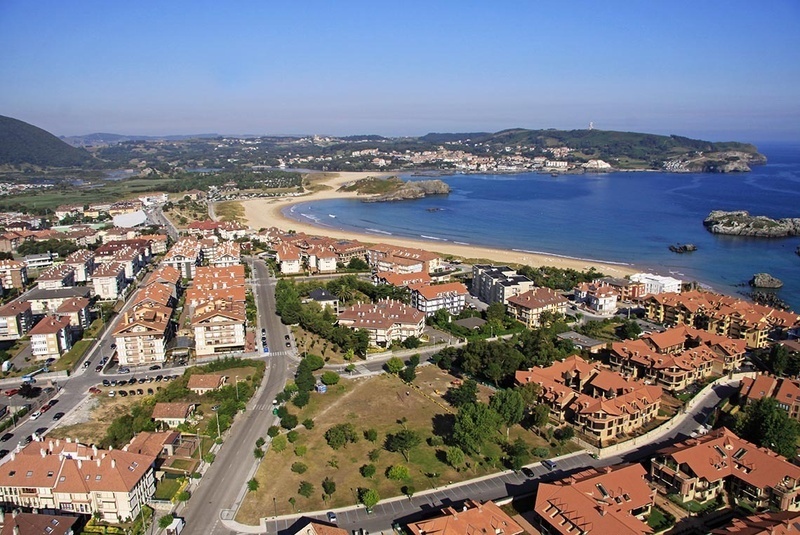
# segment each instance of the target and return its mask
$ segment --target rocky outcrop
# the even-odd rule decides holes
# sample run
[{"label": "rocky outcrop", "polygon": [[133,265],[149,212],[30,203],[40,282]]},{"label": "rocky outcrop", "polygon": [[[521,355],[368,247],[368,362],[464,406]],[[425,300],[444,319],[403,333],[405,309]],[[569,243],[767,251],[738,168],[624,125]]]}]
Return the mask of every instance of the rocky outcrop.
[{"label": "rocky outcrop", "polygon": [[665,162],[664,166],[665,170],[676,172],[711,173],[726,173],[747,172],[751,171],[751,165],[762,165],[766,163],[766,156],[756,152],[734,151],[713,152],[701,153],[687,159],[678,159]]},{"label": "rocky outcrop", "polygon": [[767,273],[756,273],[750,281],[750,285],[756,288],[762,288],[777,289],[783,287],[783,282]]},{"label": "rocky outcrop", "polygon": [[669,246],[670,251],[681,254],[689,252],[693,252],[697,250],[697,246],[693,244],[677,244]]},{"label": "rocky outcrop", "polygon": [[447,184],[440,180],[413,181],[405,182],[399,188],[394,191],[366,198],[361,201],[366,202],[387,202],[414,199],[416,199],[431,195],[444,195],[449,194],[450,188]]},{"label": "rocky outcrop", "polygon": [[746,211],[719,211],[715,210],[710,213],[703,223],[710,232],[718,234],[760,237],[783,237],[800,235],[800,218],[785,218],[776,220],[763,216],[752,216]]}]

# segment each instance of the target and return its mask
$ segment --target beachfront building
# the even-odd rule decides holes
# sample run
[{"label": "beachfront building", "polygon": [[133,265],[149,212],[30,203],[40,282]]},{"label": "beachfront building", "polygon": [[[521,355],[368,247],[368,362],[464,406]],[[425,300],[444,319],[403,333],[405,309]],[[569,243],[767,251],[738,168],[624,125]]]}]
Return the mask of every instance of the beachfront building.
[{"label": "beachfront building", "polygon": [[123,366],[136,365],[159,364],[163,363],[165,359],[166,345],[172,335],[173,331],[170,320],[173,309],[152,303],[143,303],[130,309],[121,316],[113,332],[116,341],[119,364]]},{"label": "beachfront building", "polygon": [[518,385],[533,384],[539,385],[539,402],[548,406],[552,420],[571,423],[588,438],[597,442],[601,447],[614,439],[636,432],[657,417],[662,395],[661,387],[647,384],[621,375],[602,366],[596,362],[590,363],[576,354],[546,368],[535,367],[515,372],[515,380]]},{"label": "beachfront building", "polygon": [[739,392],[740,400],[743,405],[747,405],[766,397],[776,398],[779,407],[786,411],[792,419],[800,421],[800,381],[787,378],[778,378],[762,374],[760,374],[753,378],[745,376],[741,381]]},{"label": "beachfront building", "polygon": [[208,261],[209,266],[218,267],[229,267],[241,264],[241,244],[234,241],[219,241],[212,249]]},{"label": "beachfront building", "polygon": [[16,260],[7,260],[0,260],[0,280],[3,288],[15,288],[22,289],[28,284],[27,267],[24,262]]},{"label": "beachfront building", "polygon": [[644,284],[644,295],[656,295],[666,293],[681,293],[682,281],[674,278],[648,273],[637,273],[630,276],[630,281],[637,282]]},{"label": "beachfront building", "polygon": [[645,478],[647,472],[641,464],[586,470],[554,482],[540,483],[537,489],[534,508],[535,514],[534,526],[546,535],[578,535],[585,534],[646,535],[653,532],[645,520],[654,505],[654,495]]},{"label": "beachfront building", "polygon": [[95,270],[92,276],[92,284],[95,294],[102,300],[114,300],[118,298],[127,285],[127,280],[125,276],[125,268],[121,263],[115,262],[107,262],[99,265]]},{"label": "beachfront building", "polygon": [[139,515],[141,509],[155,494],[155,482],[153,466],[156,457],[125,451],[121,449],[103,450],[67,440],[47,440],[32,442],[19,451],[11,453],[0,472],[0,500],[5,506],[26,508],[44,511],[51,510],[97,516],[104,521],[114,523],[130,521]]},{"label": "beachfront building", "polygon": [[519,535],[526,533],[524,529],[493,502],[489,501],[483,503],[469,498],[461,507],[457,509],[451,506],[445,507],[435,516],[407,524],[408,531],[414,535],[463,535],[468,534],[507,535]]},{"label": "beachfront building", "polygon": [[344,309],[339,313],[338,324],[356,330],[363,329],[368,332],[371,346],[388,347],[394,341],[401,342],[410,337],[421,338],[424,327],[425,315],[415,308],[398,301],[388,299],[372,303],[361,303]]},{"label": "beachfront building", "polygon": [[683,293],[670,293],[648,296],[643,301],[649,320],[667,325],[685,325],[734,339],[744,340],[748,348],[760,348],[767,347],[771,339],[780,340],[800,336],[800,313],[784,311],[729,296],[697,290]]},{"label": "beachfront building", "polygon": [[197,267],[201,265],[203,259],[202,254],[202,246],[194,237],[187,237],[178,240],[162,259],[161,263],[166,266],[170,266],[176,269],[180,272],[182,278],[191,279],[194,277]]},{"label": "beachfront building", "polygon": [[195,307],[193,311],[191,325],[194,332],[196,356],[211,355],[217,353],[227,353],[244,350],[245,342],[245,330],[246,316],[244,303],[225,300],[207,301]]},{"label": "beachfront building", "polygon": [[49,358],[58,359],[73,346],[70,333],[70,322],[69,317],[48,316],[41,320],[29,331],[31,352],[34,358],[39,361],[43,361]]},{"label": "beachfront building", "polygon": [[383,272],[375,272],[372,277],[373,284],[389,284],[398,287],[409,287],[418,284],[431,284],[431,276],[427,273],[405,273]]},{"label": "beachfront building", "polygon": [[526,293],[534,288],[534,282],[506,266],[494,266],[476,263],[473,267],[473,278],[470,290],[472,294],[482,301],[489,304],[500,302],[507,304],[509,298]]},{"label": "beachfront building", "polygon": [[800,468],[772,451],[757,446],[740,438],[731,431],[723,427],[698,438],[694,438],[657,452],[651,463],[650,478],[659,491],[665,494],[676,494],[684,501],[695,500],[702,503],[715,499],[726,489],[732,497],[749,504],[754,509],[770,508],[783,511],[800,511]]},{"label": "beachfront building", "polygon": [[466,298],[468,291],[465,285],[460,282],[451,282],[449,283],[434,285],[423,283],[414,284],[409,287],[411,291],[411,305],[427,316],[431,316],[439,310],[445,310],[452,315],[458,315],[463,309],[466,303]]},{"label": "beachfront building", "polygon": [[604,277],[597,280],[598,283],[610,286],[617,291],[619,301],[624,302],[636,301],[644,296],[646,292],[646,288],[644,283],[630,280],[625,278],[608,277]]},{"label": "beachfront building", "polygon": [[383,272],[410,273],[432,273],[442,268],[442,259],[438,254],[419,249],[383,244],[377,244],[366,249],[367,259],[370,266],[374,271]]},{"label": "beachfront building", "polygon": [[507,299],[507,311],[513,318],[522,323],[528,328],[538,328],[541,324],[540,318],[542,314],[546,312],[564,315],[566,311],[569,301],[559,293],[551,289],[542,287],[538,287],[519,295],[510,297]]},{"label": "beachfront building", "polygon": [[27,334],[33,324],[33,317],[31,309],[31,304],[27,301],[16,300],[8,303],[0,307],[0,341],[18,340]]},{"label": "beachfront building", "polygon": [[591,310],[599,314],[608,315],[612,315],[616,313],[617,308],[618,292],[611,286],[601,282],[584,282],[577,285],[573,291],[575,302],[584,304]]}]

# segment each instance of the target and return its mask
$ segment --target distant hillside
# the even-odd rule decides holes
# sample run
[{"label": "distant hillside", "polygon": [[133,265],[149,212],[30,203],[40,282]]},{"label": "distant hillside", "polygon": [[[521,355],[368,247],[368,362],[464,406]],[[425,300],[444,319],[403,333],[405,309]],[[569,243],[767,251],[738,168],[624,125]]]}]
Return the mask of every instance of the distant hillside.
[{"label": "distant hillside", "polygon": [[0,165],[11,165],[15,167],[29,165],[41,167],[72,167],[85,165],[93,162],[93,158],[87,151],[71,146],[49,132],[22,121],[8,117],[0,116]]},{"label": "distant hillside", "polygon": [[[75,147],[100,146],[112,145],[129,141],[153,141],[157,140],[178,141],[193,139],[204,139],[221,137],[217,133],[177,135],[156,136],[148,135],[125,135],[109,133],[93,133],[80,136],[62,136],[62,140]],[[245,137],[256,137],[254,136],[242,136]]]}]

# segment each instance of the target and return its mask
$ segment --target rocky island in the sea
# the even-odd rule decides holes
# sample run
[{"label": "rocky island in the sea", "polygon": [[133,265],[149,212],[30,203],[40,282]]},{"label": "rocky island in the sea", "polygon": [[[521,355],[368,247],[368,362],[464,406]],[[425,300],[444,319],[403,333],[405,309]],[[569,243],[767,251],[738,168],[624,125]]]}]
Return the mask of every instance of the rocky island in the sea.
[{"label": "rocky island in the sea", "polygon": [[800,235],[800,218],[790,218],[774,219],[764,216],[752,216],[746,211],[727,211],[715,210],[710,213],[703,223],[710,232],[718,234],[759,237],[783,237]]},{"label": "rocky island in the sea", "polygon": [[444,195],[449,194],[450,190],[449,186],[441,180],[410,181],[406,182],[397,177],[382,178],[368,177],[339,187],[340,191],[356,192],[360,195],[370,195],[361,202],[385,202],[416,199],[431,195]]}]

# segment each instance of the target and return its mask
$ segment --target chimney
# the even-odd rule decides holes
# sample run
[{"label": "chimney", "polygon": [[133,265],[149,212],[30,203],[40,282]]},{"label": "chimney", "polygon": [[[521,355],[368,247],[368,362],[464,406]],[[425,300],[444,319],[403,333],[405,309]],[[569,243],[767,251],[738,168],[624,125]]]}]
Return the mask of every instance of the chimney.
[{"label": "chimney", "polygon": [[82,467],[82,460],[80,459],[78,459],[77,462],[78,469],[81,469]]},{"label": "chimney", "polygon": [[47,454],[47,450],[45,448],[41,448],[40,450],[40,454],[42,458],[45,458]]},{"label": "chimney", "polygon": [[113,459],[111,461],[111,466],[112,468],[116,468],[116,461],[117,460]]},{"label": "chimney", "polygon": [[98,452],[97,446],[93,444],[92,447],[93,456],[97,456]]},{"label": "chimney", "polygon": [[97,467],[100,468],[101,466],[101,460],[99,457],[96,461]]}]

